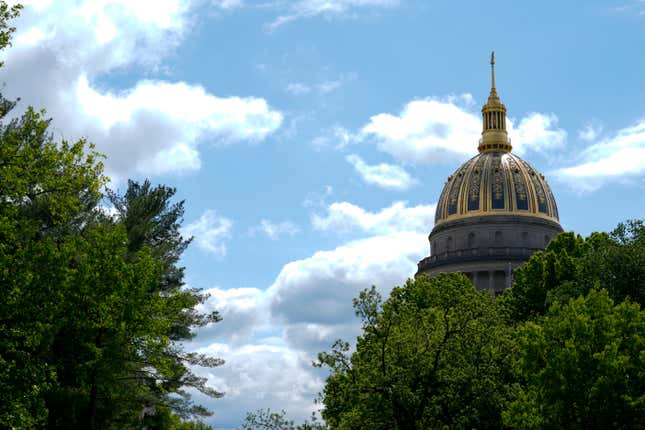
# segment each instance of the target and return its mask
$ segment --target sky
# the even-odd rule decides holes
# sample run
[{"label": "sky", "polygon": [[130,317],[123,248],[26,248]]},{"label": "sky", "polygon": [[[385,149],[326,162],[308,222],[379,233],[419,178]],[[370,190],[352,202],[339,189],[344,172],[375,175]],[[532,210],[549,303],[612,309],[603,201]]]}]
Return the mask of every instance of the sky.
[{"label": "sky", "polygon": [[417,261],[428,255],[435,205],[447,177],[474,154],[481,129],[480,109],[490,89],[489,56],[495,49],[497,90],[508,111],[513,150],[545,175],[557,199],[562,227],[582,234],[613,229],[621,221],[644,217],[645,196],[645,0],[499,2],[418,0],[26,0],[11,47],[2,54],[1,80],[5,97],[21,99],[18,110],[30,105],[48,110],[55,138],[73,141],[86,137],[103,153],[112,188],[122,190],[128,178],[173,186],[187,207],[182,233],[195,239],[183,258],[187,285],[211,294],[202,310],[219,310],[224,321],[202,329],[186,347],[227,360],[220,368],[195,370],[226,396],[216,400],[194,397],[215,412],[206,421],[219,429],[237,428],[247,412],[262,408],[283,409],[297,421],[309,416],[328,372],[310,366],[318,352],[328,350],[337,337],[352,341],[360,332],[360,322],[354,315],[350,301],[363,289],[374,285],[384,294],[414,275]]}]

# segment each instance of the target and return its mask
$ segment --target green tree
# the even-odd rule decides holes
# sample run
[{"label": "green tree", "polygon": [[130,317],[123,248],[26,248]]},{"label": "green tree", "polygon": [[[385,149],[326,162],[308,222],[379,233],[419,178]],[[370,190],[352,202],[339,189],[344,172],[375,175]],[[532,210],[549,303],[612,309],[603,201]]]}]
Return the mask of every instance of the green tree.
[{"label": "green tree", "polygon": [[[100,189],[104,181],[101,164],[92,148],[83,140],[71,144],[67,142],[54,142],[48,132],[49,122],[39,113],[30,108],[21,116],[5,124],[0,122],[0,286],[3,299],[0,303],[0,386],[0,423],[8,426],[28,428],[45,419],[47,413],[42,396],[56,380],[55,369],[46,358],[62,309],[62,291],[59,287],[65,282],[66,268],[62,266],[62,248],[71,236],[78,234],[87,219],[87,215],[100,199]],[[1,120],[15,104],[2,99],[0,104],[3,108]]]},{"label": "green tree", "polygon": [[[191,371],[191,365],[217,366],[221,360],[184,351],[180,342],[193,336],[195,328],[220,320],[218,314],[201,315],[194,307],[206,298],[197,292],[183,287],[183,269],[176,265],[188,242],[179,233],[183,204],[170,204],[174,189],[131,183],[123,200],[112,194],[120,215],[115,220],[98,207],[107,178],[103,174],[102,158],[86,140],[56,142],[48,130],[50,121],[31,107],[14,120],[6,121],[7,115],[17,104],[0,97],[0,315],[0,427],[22,429],[43,427],[72,429],[178,428],[191,416],[209,414],[205,408],[193,404],[185,387],[192,387],[214,397],[220,396]],[[19,6],[10,7],[0,0],[0,49],[8,45],[13,28],[7,22],[18,14]]]},{"label": "green tree", "polygon": [[184,211],[184,201],[171,203],[176,189],[161,185],[154,187],[146,180],[142,184],[129,180],[126,192],[122,195],[112,191],[108,192],[109,201],[114,205],[117,213],[115,223],[124,227],[128,235],[127,244],[130,255],[136,256],[141,250],[148,249],[161,266],[160,279],[146,292],[155,299],[155,307],[148,310],[149,325],[159,327],[158,335],[164,340],[151,348],[136,348],[137,354],[132,357],[132,377],[148,388],[138,400],[131,397],[126,400],[129,405],[139,405],[139,411],[146,410],[146,422],[157,421],[156,426],[160,426],[167,409],[173,411],[183,417],[211,415],[207,410],[192,403],[185,387],[191,387],[211,397],[219,398],[222,394],[207,386],[205,378],[197,377],[189,367],[195,365],[211,367],[222,365],[222,360],[195,353],[183,352],[180,342],[191,339],[195,334],[195,329],[221,320],[219,313],[201,314],[194,308],[208,297],[196,290],[183,288],[184,269],[177,266],[179,258],[190,242],[190,239],[184,239],[179,231]]},{"label": "green tree", "polygon": [[600,291],[592,290],[588,295],[570,301],[566,304],[556,303],[551,306],[546,316],[536,322],[530,321],[520,325],[515,335],[519,348],[514,367],[526,386],[520,395],[504,413],[504,422],[508,427],[520,429],[632,429],[645,428],[645,372],[645,313],[638,305],[629,301],[615,305],[605,290]]},{"label": "green tree", "polygon": [[[11,20],[17,17],[22,7],[20,4],[14,4],[13,6],[9,6],[5,1],[0,1],[0,51],[11,44],[11,37],[16,28],[9,24]],[[0,61],[0,67],[4,64]]]},{"label": "green tree", "polygon": [[261,409],[254,412],[248,412],[242,425],[239,430],[325,430],[329,428],[326,425],[318,421],[317,417],[312,413],[311,421],[306,421],[301,424],[297,424],[286,416],[286,411],[274,412],[269,409]]},{"label": "green tree", "polygon": [[572,298],[588,293],[592,287],[606,289],[614,300],[621,301],[628,297],[633,301],[645,306],[645,227],[642,221],[629,221],[621,224],[611,233],[593,233],[585,239],[571,232],[559,234],[548,246],[545,251],[534,254],[528,262],[515,271],[513,288],[504,292],[502,299],[513,321],[523,321],[544,315],[551,304],[557,301],[565,302]]},{"label": "green tree", "polygon": [[506,359],[511,347],[510,334],[492,297],[484,292],[478,292],[462,274],[450,274],[431,279],[420,277],[392,290],[389,299],[383,302],[374,288],[362,292],[354,302],[356,312],[363,322],[363,334],[358,338],[355,352],[350,353],[349,343],[338,341],[330,352],[319,354],[319,365],[326,365],[332,370],[321,395],[324,407],[322,416],[330,428],[347,429],[482,428],[501,428],[501,410],[512,398],[514,389]]}]

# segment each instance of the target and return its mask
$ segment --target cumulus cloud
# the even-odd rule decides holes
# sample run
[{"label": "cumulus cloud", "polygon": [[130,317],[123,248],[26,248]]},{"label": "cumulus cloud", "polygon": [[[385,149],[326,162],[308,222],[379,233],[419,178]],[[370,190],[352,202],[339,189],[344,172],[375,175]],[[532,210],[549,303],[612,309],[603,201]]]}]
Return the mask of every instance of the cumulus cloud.
[{"label": "cumulus cloud", "polygon": [[238,346],[219,343],[214,343],[201,348],[197,351],[225,359],[225,365],[212,369],[196,369],[195,373],[207,378],[208,384],[225,393],[225,397],[215,400],[197,396],[196,399],[203,401],[214,413],[214,417],[208,420],[215,428],[238,428],[247,411],[254,411],[260,408],[269,408],[277,412],[288,407],[289,416],[297,420],[307,419],[318,408],[313,401],[324,385],[324,375],[322,371],[313,369],[311,365],[311,357],[284,344],[279,339],[263,339],[259,341]]},{"label": "cumulus cloud", "polygon": [[[398,232],[386,235],[375,236],[350,242],[329,251],[320,251],[305,259],[295,261],[285,265],[269,290],[272,315],[282,320],[287,328],[287,340],[293,347],[314,353],[330,346],[333,340],[340,337],[351,340],[359,333],[359,326],[352,309],[352,300],[360,291],[373,285],[386,295],[394,285],[399,285],[416,272],[417,261],[428,252],[426,234],[407,232]],[[310,333],[303,337],[303,329]]]},{"label": "cumulus cloud", "polygon": [[443,159],[448,156],[471,154],[481,132],[481,120],[471,111],[474,101],[471,95],[467,94],[458,97],[432,98],[412,101],[406,104],[399,115],[383,113],[372,116],[369,121],[361,130],[362,137],[374,139],[379,149],[390,154],[399,160],[411,162],[429,162]]},{"label": "cumulus cloud", "polygon": [[269,29],[274,30],[283,25],[299,19],[317,16],[323,16],[328,18],[343,17],[359,9],[380,8],[391,8],[399,5],[400,0],[298,0],[291,3],[287,11],[283,14],[277,17],[274,21],[269,24]]},{"label": "cumulus cloud", "polygon": [[116,90],[107,88],[96,80],[126,67],[156,74],[163,70],[163,58],[183,41],[191,26],[191,13],[196,1],[162,0],[153,2],[117,0],[111,2],[85,0],[77,3],[45,1],[27,3],[16,25],[18,29],[12,46],[3,53],[5,63],[3,79],[8,84],[4,95],[13,98],[20,97],[24,103],[48,109],[56,133],[70,140],[85,136],[97,144],[99,150],[108,155],[107,165],[108,173],[120,177],[141,173],[150,175],[200,168],[199,145],[204,142],[223,144],[244,141],[260,141],[277,129],[282,123],[282,114],[271,108],[264,99],[249,97],[217,97],[198,85],[149,79],[142,79],[129,88]]},{"label": "cumulus cloud", "polygon": [[582,152],[580,160],[572,166],[562,168],[554,172],[557,177],[580,191],[591,191],[597,189],[607,182],[614,180],[623,180],[645,174],[645,120],[640,120],[633,125],[620,130],[614,135],[590,146]]},{"label": "cumulus cloud", "polygon": [[314,229],[321,231],[346,232],[357,231],[368,234],[388,234],[399,232],[429,233],[433,225],[436,205],[421,205],[409,207],[406,202],[397,202],[377,212],[370,212],[361,207],[348,202],[335,202],[328,206],[324,214],[313,214],[311,219]]},{"label": "cumulus cloud", "polygon": [[230,219],[219,215],[215,210],[206,210],[198,219],[182,228],[181,234],[185,237],[194,237],[194,243],[201,249],[217,257],[222,257],[226,255],[227,251],[227,246],[226,242],[230,235],[233,223]]},{"label": "cumulus cloud", "polygon": [[[298,420],[306,419],[317,408],[313,401],[323,387],[325,371],[310,366],[319,352],[328,350],[336,339],[342,338],[352,342],[360,332],[360,322],[353,314],[352,299],[362,290],[374,284],[385,295],[395,285],[399,285],[416,272],[416,263],[427,251],[427,235],[407,232],[400,232],[387,235],[375,236],[350,242],[331,250],[317,252],[309,257],[289,263],[283,267],[273,284],[265,292],[255,289],[209,290],[212,298],[203,306],[220,311],[224,320],[207,328],[189,347],[194,350],[224,359],[227,363],[215,369],[196,369],[197,373],[208,378],[209,385],[226,393],[224,397],[215,401],[197,396],[197,400],[203,402],[216,413],[211,422],[219,428],[237,427],[244,416],[244,412],[264,408],[279,410],[288,406],[289,415]],[[235,333],[234,324],[240,324],[240,335]]]},{"label": "cumulus cloud", "polygon": [[226,364],[214,369],[194,369],[198,374],[208,378],[209,385],[226,393],[224,397],[214,401],[197,395],[196,400],[201,401],[216,413],[210,422],[220,428],[233,428],[238,426],[245,412],[263,408],[278,410],[288,407],[289,416],[297,420],[305,420],[317,407],[313,401],[324,385],[325,371],[311,366],[319,352],[328,350],[336,339],[341,338],[352,342],[360,332],[360,321],[353,315],[352,300],[362,290],[374,284],[386,296],[394,285],[400,285],[415,273],[417,261],[427,253],[426,233],[397,232],[353,241],[327,251],[318,251],[309,257],[291,262],[284,266],[271,286],[265,291],[253,288],[244,288],[225,290],[217,288],[210,289],[211,298],[202,306],[204,310],[219,310],[224,320],[203,329],[188,348],[224,359]]},{"label": "cumulus cloud", "polygon": [[197,310],[204,313],[218,312],[222,318],[220,322],[211,324],[199,330],[196,337],[191,342],[194,348],[202,347],[214,343],[221,343],[236,347],[248,343],[250,339],[271,337],[270,316],[266,291],[255,288],[231,288],[227,289],[216,287],[200,291],[209,296],[205,302],[198,305]]},{"label": "cumulus cloud", "polygon": [[254,235],[258,233],[262,233],[270,239],[275,240],[284,235],[293,236],[299,232],[300,230],[297,225],[289,221],[273,222],[262,218],[259,225],[250,229],[250,234]]},{"label": "cumulus cloud", "polygon": [[406,232],[399,232],[386,235],[376,236],[350,242],[330,251],[320,251],[308,258],[290,263],[284,266],[268,293],[272,296],[271,309],[274,315],[285,317],[287,321],[298,323],[322,323],[335,325],[340,323],[352,321],[354,317],[351,306],[352,299],[361,290],[375,284],[386,290],[412,276],[416,270],[416,263],[426,251],[427,246],[425,234]]},{"label": "cumulus cloud", "polygon": [[514,151],[520,153],[533,152],[544,153],[549,149],[555,149],[563,146],[567,139],[567,132],[558,127],[558,119],[556,115],[552,114],[545,114],[532,112],[521,118],[516,127],[514,121],[510,121],[509,134]]},{"label": "cumulus cloud", "polygon": [[369,165],[357,155],[351,154],[345,158],[353,166],[356,171],[366,183],[378,186],[385,189],[398,190],[406,190],[418,182],[412,176],[401,167],[392,164],[382,163],[375,165]]},{"label": "cumulus cloud", "polygon": [[[307,418],[316,407],[313,400],[323,387],[325,372],[310,366],[319,352],[328,350],[336,339],[341,338],[352,342],[360,332],[360,321],[355,317],[351,301],[362,290],[374,285],[386,296],[394,285],[400,285],[416,273],[416,262],[428,253],[427,234],[432,227],[433,207],[417,206],[412,208],[401,202],[373,213],[347,202],[329,205],[328,213],[319,224],[321,229],[336,229],[339,224],[364,236],[328,250],[315,252],[308,257],[284,265],[272,284],[266,291],[255,288],[209,289],[210,298],[201,306],[204,311],[219,310],[224,320],[208,327],[199,334],[192,345],[193,349],[225,359],[226,365],[215,369],[197,369],[213,387],[226,392],[225,397],[216,401],[199,398],[216,412],[212,423],[221,428],[238,426],[244,412],[268,407],[278,411],[288,405],[289,415],[300,420]],[[331,189],[324,189],[323,199],[331,193]]]},{"label": "cumulus cloud", "polygon": [[[382,113],[372,116],[366,125],[357,133],[349,136],[358,141],[369,140],[375,142],[379,149],[404,162],[427,163],[442,161],[448,158],[461,158],[474,153],[481,135],[482,124],[480,115],[475,110],[475,101],[469,93],[460,96],[435,97],[411,101],[407,103],[399,114]],[[509,135],[516,152],[520,153],[532,151],[538,152],[563,145],[567,136],[566,132],[557,126],[558,120],[554,114],[530,113],[518,121],[508,120]]]}]

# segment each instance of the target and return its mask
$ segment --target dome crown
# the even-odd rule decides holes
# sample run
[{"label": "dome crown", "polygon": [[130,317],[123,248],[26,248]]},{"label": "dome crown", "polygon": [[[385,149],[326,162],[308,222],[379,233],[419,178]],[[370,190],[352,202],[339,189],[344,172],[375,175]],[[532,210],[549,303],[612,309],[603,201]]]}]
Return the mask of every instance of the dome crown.
[{"label": "dome crown", "polygon": [[465,163],[449,177],[442,192],[436,209],[435,224],[458,218],[488,215],[519,215],[544,218],[558,223],[558,212],[554,197],[544,177],[525,161],[511,153],[512,147],[506,131],[506,108],[497,94],[495,84],[494,51],[491,55],[491,90],[487,102],[482,108],[483,131],[478,148],[480,154]]},{"label": "dome crown", "polygon": [[435,224],[459,218],[492,215],[518,215],[544,218],[555,222],[559,220],[557,206],[552,192],[543,175],[538,172],[528,163],[512,153],[492,152],[482,152],[459,167],[448,179],[440,196],[435,215]]}]

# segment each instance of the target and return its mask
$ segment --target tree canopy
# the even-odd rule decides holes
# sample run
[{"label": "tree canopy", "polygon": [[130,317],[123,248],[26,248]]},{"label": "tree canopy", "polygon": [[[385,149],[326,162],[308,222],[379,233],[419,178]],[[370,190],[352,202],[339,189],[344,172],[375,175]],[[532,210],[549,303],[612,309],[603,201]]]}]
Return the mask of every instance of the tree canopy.
[{"label": "tree canopy", "polygon": [[506,306],[513,321],[522,321],[544,315],[551,304],[558,301],[563,302],[587,293],[592,289],[605,289],[611,298],[620,302],[626,298],[645,306],[645,224],[640,219],[620,223],[612,233],[592,233],[589,237],[585,238],[570,232],[560,234],[550,242],[545,251],[535,253],[529,261],[514,272],[513,288],[504,292],[502,299]]},{"label": "tree canopy", "polygon": [[588,294],[564,303],[555,302],[539,323],[529,321],[519,326],[515,335],[518,348],[515,358],[515,369],[523,388],[520,394],[504,414],[504,423],[511,428],[524,429],[636,429],[645,427],[645,314],[637,304],[627,301],[615,305],[606,290],[592,290]]},{"label": "tree canopy", "polygon": [[331,428],[350,429],[369,428],[382,429],[441,428],[500,428],[501,412],[512,397],[515,387],[510,383],[511,369],[506,359],[510,351],[510,330],[505,325],[494,299],[487,292],[478,292],[463,274],[451,274],[429,280],[425,276],[409,282],[403,287],[396,287],[384,302],[374,288],[362,292],[354,304],[356,312],[363,322],[363,334],[358,338],[355,352],[351,353],[349,343],[337,342],[331,352],[320,354],[319,365],[327,365],[332,371],[322,394],[323,409],[322,415]]}]

